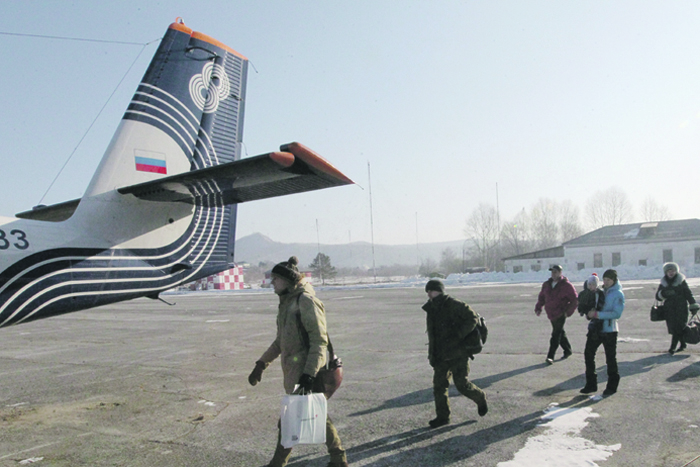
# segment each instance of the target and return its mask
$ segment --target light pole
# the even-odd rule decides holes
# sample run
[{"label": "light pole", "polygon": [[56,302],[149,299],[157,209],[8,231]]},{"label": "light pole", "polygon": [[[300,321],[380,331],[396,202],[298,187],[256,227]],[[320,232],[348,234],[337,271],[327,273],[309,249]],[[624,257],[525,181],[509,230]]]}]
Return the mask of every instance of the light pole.
[{"label": "light pole", "polygon": [[466,244],[469,240],[470,239],[465,239],[462,246],[462,273],[464,273],[466,269]]}]

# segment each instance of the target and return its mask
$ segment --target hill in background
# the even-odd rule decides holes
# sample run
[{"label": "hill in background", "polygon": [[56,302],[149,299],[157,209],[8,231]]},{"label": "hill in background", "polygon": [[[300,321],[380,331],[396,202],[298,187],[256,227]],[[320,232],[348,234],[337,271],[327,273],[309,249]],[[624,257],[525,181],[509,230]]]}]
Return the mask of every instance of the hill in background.
[{"label": "hill in background", "polygon": [[[235,262],[247,262],[252,265],[256,265],[263,261],[278,262],[287,260],[291,256],[297,256],[302,267],[308,266],[319,252],[319,246],[315,243],[283,243],[277,242],[259,233],[255,233],[236,240],[235,249]],[[450,247],[458,258],[462,257],[463,240],[454,241],[408,245],[374,245],[374,257],[376,267],[399,265],[412,265],[419,266],[421,262],[430,259],[439,263],[443,251]],[[329,245],[320,244],[320,252],[330,257],[332,265],[336,267],[361,268],[368,269],[373,267],[372,254],[372,245],[367,242],[354,242],[349,244]]]}]

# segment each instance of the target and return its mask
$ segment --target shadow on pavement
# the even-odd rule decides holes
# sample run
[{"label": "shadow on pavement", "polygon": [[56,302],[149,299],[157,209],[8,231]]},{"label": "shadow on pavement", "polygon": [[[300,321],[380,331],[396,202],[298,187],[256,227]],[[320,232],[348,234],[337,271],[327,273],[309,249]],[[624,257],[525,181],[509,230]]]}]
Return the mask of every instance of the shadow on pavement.
[{"label": "shadow on pavement", "polygon": [[[473,420],[432,430],[428,428],[419,428],[371,441],[347,450],[348,460],[351,465],[364,459],[385,455],[380,459],[365,465],[376,467],[392,467],[402,465],[440,467],[444,467],[469,458],[487,449],[489,445],[524,434],[538,427],[542,422],[543,411],[538,411],[477,431],[468,435],[458,435],[427,446],[410,448],[410,446],[426,441],[437,435],[441,435],[463,427],[475,424]],[[576,396],[569,401],[559,404],[560,408],[585,407],[598,403],[586,396]],[[292,467],[306,466],[313,456],[306,459],[299,459],[288,465]]]},{"label": "shadow on pavement", "polygon": [[[624,384],[624,378],[637,374],[644,373],[652,370],[658,365],[671,363],[690,357],[687,355],[677,355],[673,356],[665,353],[629,362],[618,362],[619,372],[622,378],[622,384]],[[585,383],[585,371],[582,364],[582,370],[581,374],[568,380],[562,382],[552,387],[540,390],[533,393],[534,396],[550,396],[557,393],[575,389],[582,388]],[[598,383],[607,382],[606,365],[597,367],[598,378],[599,377]],[[598,352],[596,356],[600,359],[604,359],[604,352]],[[700,376],[700,368],[695,370]]]},{"label": "shadow on pavement", "polygon": [[[384,410],[406,407],[428,403],[432,403],[434,401],[432,388],[430,388],[402,395],[384,402],[380,406],[351,414],[348,416],[359,416],[366,415]],[[471,381],[483,390],[497,382],[503,380],[525,373],[547,367],[545,363],[533,365],[486,377],[477,379]],[[450,397],[462,396],[456,389],[452,383],[450,386]]]},{"label": "shadow on pavement", "polygon": [[667,379],[668,382],[680,382],[689,379],[700,377],[700,362],[696,362],[682,369]]}]

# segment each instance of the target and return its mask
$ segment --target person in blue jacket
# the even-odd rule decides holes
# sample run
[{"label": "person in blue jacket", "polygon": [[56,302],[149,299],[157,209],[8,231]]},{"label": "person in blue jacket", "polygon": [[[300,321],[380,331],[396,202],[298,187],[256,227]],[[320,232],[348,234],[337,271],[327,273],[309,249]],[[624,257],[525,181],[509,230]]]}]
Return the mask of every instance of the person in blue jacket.
[{"label": "person in blue jacket", "polygon": [[605,299],[603,307],[600,311],[592,310],[588,311],[588,318],[603,321],[600,330],[589,330],[584,353],[586,372],[586,385],[580,392],[586,394],[597,391],[597,378],[595,360],[595,354],[602,343],[605,352],[608,378],[607,385],[602,395],[608,396],[616,393],[619,384],[620,378],[616,356],[616,350],[618,331],[618,320],[621,316],[625,305],[625,298],[615,269],[607,269],[603,275],[603,282],[605,294]]}]

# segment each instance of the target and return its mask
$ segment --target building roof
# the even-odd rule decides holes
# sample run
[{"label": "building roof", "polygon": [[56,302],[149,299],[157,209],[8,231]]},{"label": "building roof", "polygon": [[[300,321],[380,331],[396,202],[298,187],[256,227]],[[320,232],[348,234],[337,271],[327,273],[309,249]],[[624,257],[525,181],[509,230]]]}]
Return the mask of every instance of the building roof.
[{"label": "building roof", "polygon": [[545,249],[505,258],[502,258],[502,260],[534,259],[537,258],[557,258],[565,256],[563,246],[558,246]]},{"label": "building roof", "polygon": [[700,240],[700,219],[678,220],[640,223],[606,226],[590,232],[562,244],[564,248],[607,245],[677,241]]}]

